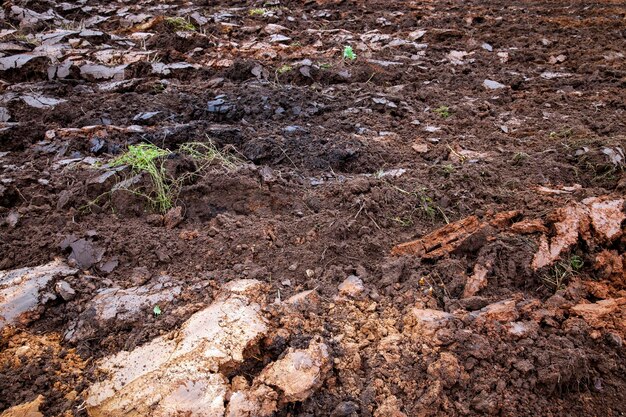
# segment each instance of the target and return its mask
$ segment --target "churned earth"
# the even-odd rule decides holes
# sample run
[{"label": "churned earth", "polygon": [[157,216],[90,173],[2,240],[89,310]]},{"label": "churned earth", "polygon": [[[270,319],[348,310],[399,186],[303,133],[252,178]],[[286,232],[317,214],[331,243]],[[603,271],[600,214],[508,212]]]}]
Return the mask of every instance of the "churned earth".
[{"label": "churned earth", "polygon": [[[0,414],[6,416],[505,416],[623,416],[626,412],[626,173],[626,9],[621,1],[350,1],[334,0],[278,1],[8,1],[0,11]],[[163,154],[157,161],[172,192],[168,206],[153,205],[157,185],[151,176],[115,162],[137,144],[151,144]],[[188,151],[191,146],[218,154],[211,163]]]}]

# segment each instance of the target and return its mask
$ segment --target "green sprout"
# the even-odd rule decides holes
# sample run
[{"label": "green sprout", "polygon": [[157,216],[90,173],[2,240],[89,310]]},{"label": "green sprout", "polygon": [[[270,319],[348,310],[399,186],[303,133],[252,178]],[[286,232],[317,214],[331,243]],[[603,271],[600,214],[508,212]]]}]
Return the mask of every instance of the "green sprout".
[{"label": "green sprout", "polygon": [[320,69],[324,70],[328,70],[332,68],[332,64],[330,63],[319,63],[319,65]]},{"label": "green sprout", "polygon": [[182,17],[170,17],[165,19],[166,23],[167,23],[177,31],[195,31],[196,27],[190,22]]},{"label": "green sprout", "polygon": [[448,106],[442,105],[434,110],[435,113],[444,118],[446,118],[450,117],[451,114],[450,109]]},{"label": "green sprout", "polygon": [[444,164],[441,168],[445,176],[449,176],[451,174],[455,172],[455,167],[451,164]]},{"label": "green sprout", "polygon": [[557,139],[568,138],[572,136],[573,134],[573,129],[571,128],[565,128],[558,131],[554,131],[550,132],[549,137],[552,139]]},{"label": "green sprout", "polygon": [[567,259],[558,262],[544,274],[541,278],[544,284],[549,288],[555,291],[555,292],[566,288],[571,276],[576,275],[581,270],[584,265],[583,259],[577,255],[572,255]]},{"label": "green sprout", "polygon": [[268,11],[264,8],[252,8],[254,9],[250,9],[248,13],[249,13],[250,16],[262,16]]},{"label": "green sprout", "polygon": [[357,58],[356,54],[354,52],[352,47],[350,46],[345,46],[343,50],[343,58],[346,59],[353,61]]},{"label": "green sprout", "polygon": [[159,306],[160,305],[155,305],[153,309],[154,316],[157,317],[162,314],[162,312]]},{"label": "green sprout", "polygon": [[513,166],[514,165],[520,165],[526,160],[530,157],[529,156],[527,153],[523,152],[517,152],[512,159]]},{"label": "green sprout", "polygon": [[277,69],[277,73],[280,75],[284,74],[293,70],[293,67],[289,65],[285,64],[283,65]]},{"label": "green sprout", "polygon": [[579,271],[584,266],[584,262],[583,260],[580,256],[576,255],[572,255],[569,259],[569,263],[572,269],[576,271]]}]

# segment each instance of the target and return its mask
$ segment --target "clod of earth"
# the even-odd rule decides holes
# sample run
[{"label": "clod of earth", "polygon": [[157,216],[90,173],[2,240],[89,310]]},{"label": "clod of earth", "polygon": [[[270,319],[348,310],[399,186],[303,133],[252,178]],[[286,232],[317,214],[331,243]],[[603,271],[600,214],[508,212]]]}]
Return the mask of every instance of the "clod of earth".
[{"label": "clod of earth", "polygon": [[544,234],[539,237],[539,248],[531,264],[535,270],[549,265],[556,261],[565,252],[578,242],[579,236],[590,245],[612,242],[622,234],[621,224],[626,217],[623,210],[624,199],[611,200],[607,198],[589,198],[580,203],[576,203],[556,210],[551,217],[556,235],[550,239]]},{"label": "clod of earth", "polygon": [[394,246],[391,251],[391,255],[412,255],[427,259],[437,259],[457,249],[474,236],[491,228],[502,229],[508,226],[514,218],[520,215],[520,211],[511,211],[501,213],[488,217],[485,221],[481,222],[476,216],[471,216],[454,223],[449,224],[431,233],[420,239]]},{"label": "clod of earth", "polygon": [[[412,255],[427,259],[436,259],[453,252],[481,232],[494,234],[494,229],[501,231],[507,230],[516,233],[541,233],[537,243],[539,248],[532,262],[533,269],[538,269],[552,264],[566,251],[576,244],[580,235],[590,245],[611,243],[622,235],[621,223],[626,219],[626,215],[623,210],[624,199],[612,200],[606,197],[598,197],[584,200],[556,210],[549,219],[556,234],[549,239],[546,226],[537,219],[525,219],[510,225],[512,220],[521,214],[516,211],[500,213],[481,222],[474,215],[443,227],[417,240],[397,245],[391,249],[391,255]],[[466,294],[473,295],[484,286],[484,278],[488,270],[487,265],[476,269]]]}]

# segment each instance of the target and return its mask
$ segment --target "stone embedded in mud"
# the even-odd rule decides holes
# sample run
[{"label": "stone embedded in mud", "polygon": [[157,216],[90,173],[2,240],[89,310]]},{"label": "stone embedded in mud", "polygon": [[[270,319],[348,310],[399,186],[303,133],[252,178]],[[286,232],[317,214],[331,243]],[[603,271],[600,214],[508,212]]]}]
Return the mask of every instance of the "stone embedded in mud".
[{"label": "stone embedded in mud", "polygon": [[[461,248],[467,243],[473,240],[480,240],[480,236],[485,234],[492,233],[496,230],[504,229],[510,225],[514,219],[520,215],[520,212],[516,210],[501,212],[488,216],[481,222],[477,216],[470,216],[440,228],[419,239],[394,246],[391,251],[391,256],[406,255],[412,255],[421,257],[425,259],[437,259],[443,256]],[[477,243],[470,243],[471,246]]]},{"label": "stone embedded in mud", "polygon": [[150,311],[154,305],[171,302],[180,295],[182,290],[180,286],[167,286],[161,283],[150,285],[125,289],[116,287],[103,290],[90,301],[86,308],[65,336],[66,339],[75,342],[91,337],[99,330],[106,328],[107,324],[110,320],[115,320],[115,323],[122,323],[134,319],[139,313]]},{"label": "stone embedded in mud", "polygon": [[480,226],[480,222],[476,216],[470,216],[466,218],[438,229],[420,239],[413,241],[397,245],[391,249],[391,255],[412,255],[433,258],[439,257],[459,246],[462,241],[478,230]]},{"label": "stone embedded in mud", "polygon": [[472,315],[478,319],[489,321],[511,322],[516,320],[519,316],[516,306],[515,300],[510,299],[490,304],[477,312],[473,312]]},{"label": "stone embedded in mud", "polygon": [[183,215],[182,206],[178,206],[168,210],[164,217],[164,224],[167,229],[172,229],[179,225],[183,220]]},{"label": "stone embedded in mud", "polygon": [[271,35],[280,33],[288,30],[287,28],[281,25],[275,24],[270,23],[265,26],[263,30],[266,33]]},{"label": "stone embedded in mud", "polygon": [[589,207],[590,213],[591,223],[595,231],[605,241],[602,243],[609,243],[621,236],[622,232],[621,223],[626,219],[626,215],[623,210],[624,204],[624,199],[612,200],[602,200],[598,198],[587,198],[581,202]]},{"label": "stone embedded in mud", "polygon": [[61,22],[69,23],[64,19],[56,13],[51,9],[43,13],[40,13],[33,10],[13,5],[10,9],[10,16],[20,22],[20,27],[24,27],[33,26],[38,23],[57,19]]},{"label": "stone embedded in mud", "polygon": [[321,300],[316,290],[314,289],[301,292],[294,295],[285,301],[288,304],[292,305],[297,308],[315,308],[319,306]]},{"label": "stone embedded in mud", "polygon": [[454,50],[449,52],[446,56],[447,59],[454,65],[463,65],[469,62],[473,62],[473,59],[465,60],[466,55],[467,56],[472,54],[465,51],[456,51]]},{"label": "stone embedded in mud", "polygon": [[220,368],[229,364],[243,362],[245,350],[261,339],[268,330],[265,320],[260,314],[260,306],[243,296],[232,295],[226,299],[215,302],[205,309],[196,313],[184,323],[180,330],[158,338],[130,352],[121,352],[100,362],[100,370],[109,373],[107,378],[91,386],[87,393],[86,405],[90,416],[159,416],[180,415],[203,416],[224,416],[224,402],[228,387],[226,378],[218,372]]},{"label": "stone embedded in mud", "polygon": [[89,241],[85,239],[78,239],[68,244],[72,251],[68,259],[75,262],[78,267],[82,269],[90,269],[95,263],[100,262],[105,251],[103,248],[96,247]]},{"label": "stone embedded in mud", "polygon": [[62,99],[57,99],[36,94],[31,95],[23,95],[21,98],[25,103],[31,107],[39,109],[51,109],[58,105],[67,101]]},{"label": "stone embedded in mud", "polygon": [[268,41],[271,43],[282,43],[286,42],[291,41],[291,38],[281,34],[274,34],[270,36]]},{"label": "stone embedded in mud", "polygon": [[0,107],[0,123],[8,122],[10,120],[11,116],[8,109],[4,107]]},{"label": "stone embedded in mud", "polygon": [[541,232],[542,233],[548,233],[548,230],[541,219],[525,219],[515,223],[511,226],[509,230],[514,233],[525,234],[529,234]]},{"label": "stone embedded in mud", "polygon": [[438,330],[446,326],[449,321],[453,319],[454,316],[450,313],[438,310],[413,308],[405,320],[410,327],[412,325],[419,334],[428,335],[433,335]]},{"label": "stone embedded in mud", "polygon": [[302,401],[309,397],[312,393],[320,387],[331,368],[330,356],[326,345],[318,342],[310,342],[308,349],[297,349],[289,348],[285,357],[267,366],[259,375],[258,380],[268,385],[276,387],[280,389],[282,393],[282,398],[284,402]]},{"label": "stone embedded in mud", "polygon": [[591,325],[598,325],[603,318],[617,311],[622,306],[626,306],[626,297],[615,299],[608,299],[599,301],[595,303],[582,303],[571,307],[570,311],[575,314],[581,317]]},{"label": "stone embedded in mud", "polygon": [[80,67],[80,73],[83,78],[93,81],[113,79],[119,81],[125,79],[125,70],[128,65],[121,65],[113,67],[109,67],[102,65],[90,64],[86,64]]},{"label": "stone embedded in mud", "polygon": [[360,409],[358,403],[351,401],[342,401],[334,408],[329,417],[351,417],[358,414],[357,413]]},{"label": "stone embedded in mud", "polygon": [[499,83],[499,82],[487,79],[485,79],[483,83],[483,86],[488,89],[493,90],[499,89],[506,88],[506,85]]},{"label": "stone embedded in mud", "polygon": [[465,286],[462,298],[467,298],[471,297],[475,295],[481,290],[486,287],[488,282],[487,278],[487,274],[491,271],[491,265],[483,265],[477,263],[474,267],[474,271],[473,275],[469,277],[465,285]]},{"label": "stone embedded in mud", "polygon": [[537,332],[539,328],[537,323],[532,321],[521,321],[517,322],[512,322],[508,324],[507,329],[509,334],[521,338],[526,337],[533,334]]},{"label": "stone embedded in mud", "polygon": [[223,98],[217,98],[214,100],[212,100],[207,103],[207,111],[211,113],[217,113],[222,114],[227,113],[235,107],[231,104],[227,103]]},{"label": "stone embedded in mud", "polygon": [[278,394],[272,389],[265,385],[261,385],[252,390],[238,391],[231,393],[227,411],[225,417],[266,417],[273,416],[277,408]]},{"label": "stone embedded in mud", "polygon": [[64,79],[70,76],[72,68],[74,65],[73,61],[68,60],[64,62],[57,65],[53,65],[49,66],[47,71],[49,80],[58,79]]},{"label": "stone embedded in mud", "polygon": [[39,55],[25,53],[27,54],[10,55],[12,56],[4,57],[0,58],[0,71],[7,71],[13,69],[22,69],[26,64],[31,65],[34,67],[41,64],[43,68],[49,63],[50,59],[47,57]]},{"label": "stone embedded in mud", "polygon": [[251,299],[259,299],[263,296],[263,292],[265,288],[264,284],[254,279],[239,279],[237,280],[231,281],[225,284],[222,288],[230,293],[245,296]]},{"label": "stone embedded in mud", "polygon": [[175,72],[179,72],[182,70],[196,69],[199,66],[185,62],[179,62],[168,64],[158,62],[151,64],[152,72],[153,74],[166,75],[170,75]]},{"label": "stone embedded in mud", "polygon": [[52,280],[58,277],[66,277],[75,274],[78,270],[70,267],[60,260],[56,260],[48,264],[30,268],[30,267],[7,271],[0,271],[0,329],[6,325],[16,322],[22,314],[33,310],[39,305],[39,292]]},{"label": "stone embedded in mud", "polygon": [[363,282],[358,276],[351,275],[347,278],[341,283],[338,288],[341,295],[355,297],[362,293],[365,289]]},{"label": "stone embedded in mud", "polygon": [[58,281],[55,285],[55,291],[66,301],[70,301],[75,298],[76,294],[75,290],[72,288],[68,282],[61,280],[62,281]]}]

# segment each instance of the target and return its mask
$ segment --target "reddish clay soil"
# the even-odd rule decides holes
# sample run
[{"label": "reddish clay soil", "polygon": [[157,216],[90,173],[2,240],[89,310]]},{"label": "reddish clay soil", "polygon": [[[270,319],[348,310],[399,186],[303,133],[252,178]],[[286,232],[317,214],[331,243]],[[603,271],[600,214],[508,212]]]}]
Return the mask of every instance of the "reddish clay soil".
[{"label": "reddish clay soil", "polygon": [[[592,197],[619,200],[626,192],[626,6],[621,1],[355,1],[327,0],[254,2],[214,1],[67,2],[15,0],[5,2],[0,27],[0,173],[0,271],[41,265],[61,257],[80,270],[64,279],[76,293],[64,298],[51,281],[37,309],[2,330],[0,344],[0,412],[43,395],[40,411],[44,416],[86,416],[84,391],[99,378],[97,361],[178,329],[191,315],[210,304],[225,283],[242,277],[267,283],[265,315],[274,326],[286,330],[284,338],[267,343],[236,372],[254,375],[288,348],[306,347],[314,337],[328,344],[333,364],[321,387],[308,398],[277,408],[279,416],[620,416],[626,414],[626,226],[622,224],[610,240],[574,232],[574,242],[545,267],[532,267],[543,235],[550,239],[559,235],[556,210]],[[182,208],[180,219],[164,219],[142,195],[116,187],[131,171],[111,171],[105,164],[136,143],[152,143],[173,152],[165,163],[174,178],[195,170],[195,162],[177,153],[181,143],[210,141],[242,162],[233,170],[214,167],[186,180],[173,205]],[[96,324],[87,336],[68,337],[102,289],[136,287],[157,282],[181,287],[176,296],[160,304],[161,316],[149,308],[134,316]],[[488,224],[497,213],[518,210],[505,224],[489,227],[432,257],[422,250],[392,252],[394,246],[417,239],[470,216]],[[415,310],[431,309],[454,314],[450,322],[429,332],[415,330]],[[284,316],[274,305],[307,289],[319,294],[313,305]],[[364,292],[338,297],[338,286],[351,274],[363,281]],[[486,284],[467,292],[477,265],[487,265]],[[508,228],[521,219],[537,220],[537,230],[517,234]],[[604,302],[611,308],[590,316],[575,306]],[[505,315],[490,321],[488,306],[503,301]],[[132,189],[150,194],[153,184],[145,174]],[[18,54],[37,55],[18,69],[8,59]],[[195,28],[187,31],[162,16],[181,16]],[[62,29],[70,32],[55,43],[41,36]],[[91,64],[117,69],[115,74],[93,74]],[[355,61],[341,57],[345,45],[353,46]],[[562,279],[555,285],[550,279],[562,271]],[[20,346],[29,346],[30,353],[15,353]],[[82,25],[98,33],[79,33]]]}]

